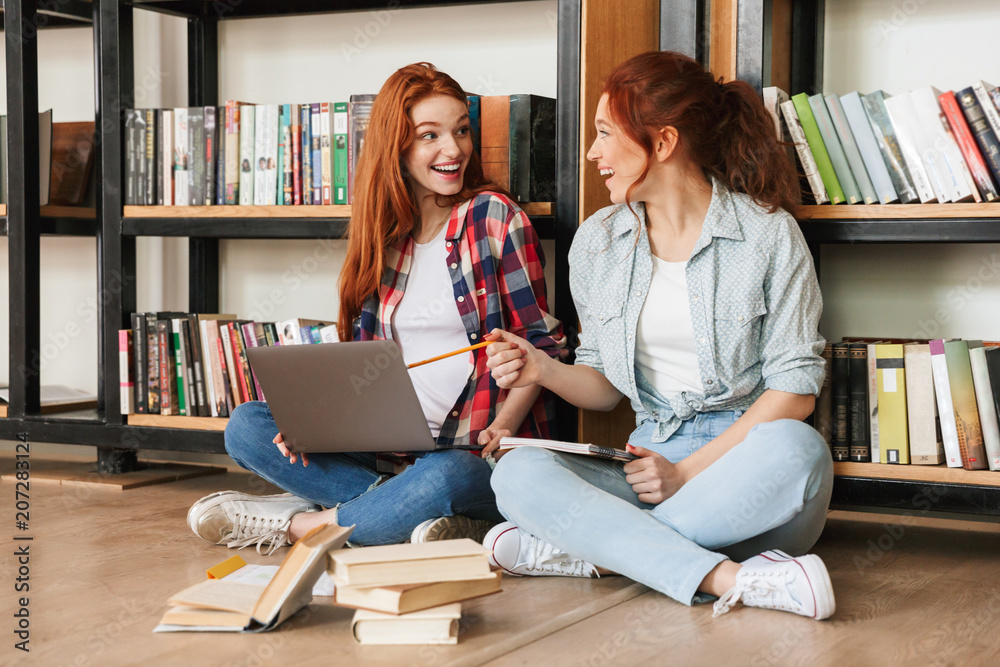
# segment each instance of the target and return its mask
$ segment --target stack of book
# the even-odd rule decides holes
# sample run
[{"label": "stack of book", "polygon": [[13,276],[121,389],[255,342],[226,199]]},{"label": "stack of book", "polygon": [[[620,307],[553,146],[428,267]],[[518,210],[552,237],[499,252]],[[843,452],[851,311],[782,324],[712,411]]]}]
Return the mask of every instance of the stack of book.
[{"label": "stack of book", "polygon": [[1000,343],[971,340],[879,340],[867,338],[852,338],[826,346],[823,356],[827,359],[827,378],[817,402],[813,423],[831,446],[834,461],[877,462],[895,464],[941,464],[973,470],[1000,470]]},{"label": "stack of book", "polygon": [[838,204],[985,202],[998,201],[1000,186],[1000,90],[982,80],[957,92],[945,91],[929,86],[889,97],[881,90],[863,95],[855,91],[843,96],[800,93],[791,97],[776,86],[763,89],[764,105],[772,116],[778,138],[793,145],[814,202]]},{"label": "stack of book", "polygon": [[500,572],[490,570],[488,550],[470,539],[368,547],[330,552],[327,571],[336,584],[335,603],[357,609],[352,622],[352,630],[356,639],[362,644],[455,644],[458,640],[462,601],[500,591]]},{"label": "stack of book", "polygon": [[[349,102],[296,104],[249,104],[232,100],[224,105],[167,109],[130,109],[125,114],[126,175],[125,205],[323,205],[352,203],[354,175],[369,121],[374,95],[352,95]],[[555,196],[555,100],[533,95],[469,97],[470,123],[475,151],[480,153],[487,176],[522,201],[552,201]]]},{"label": "stack of book", "polygon": [[239,319],[234,314],[196,314],[180,312],[132,313],[132,329],[119,331],[119,366],[122,413],[196,416],[207,417],[228,417],[240,403],[265,399],[245,354],[248,347],[338,342],[339,338],[335,323],[301,318],[277,322],[257,322]]}]

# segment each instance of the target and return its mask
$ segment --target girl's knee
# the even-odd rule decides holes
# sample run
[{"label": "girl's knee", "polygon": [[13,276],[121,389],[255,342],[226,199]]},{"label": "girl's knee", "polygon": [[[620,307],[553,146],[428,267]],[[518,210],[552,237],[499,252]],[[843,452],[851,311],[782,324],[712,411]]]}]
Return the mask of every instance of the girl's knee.
[{"label": "girl's knee", "polygon": [[266,433],[275,428],[266,403],[258,401],[244,403],[236,407],[230,415],[224,434],[224,441],[227,452],[234,459],[242,459],[247,451],[253,451],[258,448],[260,439],[266,436],[261,433]]},{"label": "girl's knee", "polygon": [[782,419],[771,422],[760,424],[754,429],[753,437],[762,449],[762,455],[768,456],[775,465],[788,464],[825,474],[828,470],[832,475],[832,460],[828,445],[815,429],[802,421],[791,419]]},{"label": "girl's knee", "polygon": [[537,447],[521,447],[510,450],[499,459],[491,477],[491,485],[497,495],[508,492],[517,493],[517,486],[528,483],[547,467],[555,462],[555,454],[548,450]]}]

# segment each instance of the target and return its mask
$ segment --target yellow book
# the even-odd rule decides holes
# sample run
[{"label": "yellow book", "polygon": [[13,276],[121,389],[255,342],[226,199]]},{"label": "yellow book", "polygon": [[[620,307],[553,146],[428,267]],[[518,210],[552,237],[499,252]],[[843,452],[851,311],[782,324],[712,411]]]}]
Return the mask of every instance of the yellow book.
[{"label": "yellow book", "polygon": [[359,643],[364,644],[399,645],[426,645],[457,644],[461,609],[461,603],[454,603],[401,615],[386,614],[362,609],[357,610],[352,621],[352,632]]},{"label": "yellow book", "polygon": [[879,422],[879,457],[881,463],[898,464],[910,464],[905,371],[903,346],[898,344],[876,344],[876,362]]},{"label": "yellow book", "polygon": [[336,581],[335,601],[337,605],[398,615],[495,593],[501,590],[501,575],[499,571],[494,571],[486,578],[456,581],[448,581],[378,587],[368,587],[350,586]]},{"label": "yellow book", "polygon": [[489,551],[470,538],[421,543],[412,543],[366,547],[340,551],[330,554],[328,572],[336,582],[350,586],[384,586],[478,579],[490,576]]}]

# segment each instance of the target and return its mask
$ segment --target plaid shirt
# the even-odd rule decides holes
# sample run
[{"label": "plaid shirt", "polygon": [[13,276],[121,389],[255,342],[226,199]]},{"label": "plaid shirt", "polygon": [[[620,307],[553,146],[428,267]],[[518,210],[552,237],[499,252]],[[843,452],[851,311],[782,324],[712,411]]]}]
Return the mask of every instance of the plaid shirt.
[{"label": "plaid shirt", "polygon": [[[510,199],[497,193],[487,192],[453,208],[446,230],[447,260],[457,308],[465,327],[469,345],[479,343],[482,337],[495,328],[501,328],[526,339],[555,358],[566,343],[561,323],[547,312],[543,253],[536,234],[526,214]],[[478,433],[490,425],[505,401],[508,391],[497,386],[486,365],[487,357],[484,349],[475,350],[468,383],[442,426],[437,441],[438,448],[478,448]],[[369,296],[355,325],[355,340],[392,339],[391,323],[394,310],[404,295],[414,241],[408,237],[388,249],[386,266],[378,295]],[[516,434],[522,437],[547,438],[554,415],[553,403],[544,389]]]}]

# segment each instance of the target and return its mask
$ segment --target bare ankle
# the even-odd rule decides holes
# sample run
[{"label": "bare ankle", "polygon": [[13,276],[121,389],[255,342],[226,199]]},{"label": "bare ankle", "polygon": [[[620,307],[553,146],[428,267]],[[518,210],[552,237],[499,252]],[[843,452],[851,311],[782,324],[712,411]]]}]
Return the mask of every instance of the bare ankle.
[{"label": "bare ankle", "polygon": [[332,508],[316,512],[301,512],[293,516],[289,525],[288,534],[289,542],[294,543],[303,537],[316,527],[323,524],[336,524],[337,515],[336,508]]},{"label": "bare ankle", "polygon": [[730,560],[726,560],[721,562],[706,575],[698,589],[701,592],[720,597],[735,586],[736,576],[740,569],[741,565]]}]

